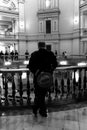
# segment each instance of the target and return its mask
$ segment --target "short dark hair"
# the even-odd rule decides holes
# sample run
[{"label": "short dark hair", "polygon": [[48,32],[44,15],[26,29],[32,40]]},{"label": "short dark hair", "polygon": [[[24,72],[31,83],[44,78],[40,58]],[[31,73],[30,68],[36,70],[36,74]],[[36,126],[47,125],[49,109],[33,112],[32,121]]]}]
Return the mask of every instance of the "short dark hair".
[{"label": "short dark hair", "polygon": [[44,48],[45,46],[45,42],[39,42],[38,44],[38,48]]}]

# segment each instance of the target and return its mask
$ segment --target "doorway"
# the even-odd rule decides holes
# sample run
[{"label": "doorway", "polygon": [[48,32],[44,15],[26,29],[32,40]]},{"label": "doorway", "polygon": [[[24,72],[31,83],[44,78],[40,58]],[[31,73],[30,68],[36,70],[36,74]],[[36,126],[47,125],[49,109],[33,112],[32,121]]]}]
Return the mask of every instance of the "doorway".
[{"label": "doorway", "polygon": [[47,34],[51,33],[51,20],[46,20],[46,32]]}]

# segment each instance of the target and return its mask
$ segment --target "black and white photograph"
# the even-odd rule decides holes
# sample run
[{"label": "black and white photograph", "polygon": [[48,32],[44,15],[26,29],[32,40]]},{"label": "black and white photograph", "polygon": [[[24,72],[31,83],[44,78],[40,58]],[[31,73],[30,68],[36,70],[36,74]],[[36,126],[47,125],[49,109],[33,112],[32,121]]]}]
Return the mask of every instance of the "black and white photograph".
[{"label": "black and white photograph", "polygon": [[87,0],[0,0],[0,130],[87,130]]}]

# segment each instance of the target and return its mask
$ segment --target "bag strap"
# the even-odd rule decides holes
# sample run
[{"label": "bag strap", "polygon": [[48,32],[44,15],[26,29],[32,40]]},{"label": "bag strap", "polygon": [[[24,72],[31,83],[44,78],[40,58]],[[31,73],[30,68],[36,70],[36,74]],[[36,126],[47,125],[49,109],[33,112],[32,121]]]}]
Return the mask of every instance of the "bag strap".
[{"label": "bag strap", "polygon": [[35,76],[37,76],[39,74],[40,70],[39,69],[35,72]]}]

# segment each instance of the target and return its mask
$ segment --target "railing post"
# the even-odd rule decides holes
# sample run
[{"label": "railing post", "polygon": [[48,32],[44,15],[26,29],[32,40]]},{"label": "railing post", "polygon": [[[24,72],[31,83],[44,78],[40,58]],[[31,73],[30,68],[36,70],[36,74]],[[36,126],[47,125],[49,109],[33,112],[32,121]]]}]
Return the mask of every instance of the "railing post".
[{"label": "railing post", "polygon": [[12,75],[13,80],[12,78],[12,99],[13,97],[12,104],[15,105],[16,105],[15,98],[15,87],[14,76],[14,72]]},{"label": "railing post", "polygon": [[70,93],[70,80],[68,76],[67,83],[67,98]]},{"label": "railing post", "polygon": [[7,107],[9,103],[8,102],[8,88],[7,81],[8,83],[7,78],[7,73],[5,76],[5,104]]},{"label": "railing post", "polygon": [[58,82],[56,77],[55,82],[55,99],[58,98]]},{"label": "railing post", "polygon": [[85,99],[87,99],[87,94],[86,81],[86,69],[84,69],[84,75],[83,82],[84,82],[83,86],[84,98]]},{"label": "railing post", "polygon": [[20,79],[20,91],[19,89],[20,97],[20,105],[23,105],[23,99],[22,94],[23,96],[23,89],[22,91],[23,86],[22,81],[22,72],[19,73]]},{"label": "railing post", "polygon": [[86,69],[84,69],[84,76],[83,80],[84,84],[83,87],[85,93],[86,85]]},{"label": "railing post", "polygon": [[78,87],[78,101],[81,101],[82,97],[82,93],[81,88],[82,84],[81,83],[81,77],[82,69],[79,69],[79,74]]},{"label": "railing post", "polygon": [[27,104],[30,104],[30,87],[29,76],[30,72],[27,72]]},{"label": "railing post", "polygon": [[63,96],[64,92],[64,80],[62,76],[61,83],[61,89],[62,93],[61,98]]},{"label": "railing post", "polygon": [[73,94],[72,95],[75,100],[76,97],[75,91],[76,89],[76,83],[75,74],[76,70],[72,71],[74,72],[73,85]]},{"label": "railing post", "polygon": [[82,70],[80,68],[79,73],[79,83],[78,81],[79,87],[79,93],[81,89],[81,72]]}]

